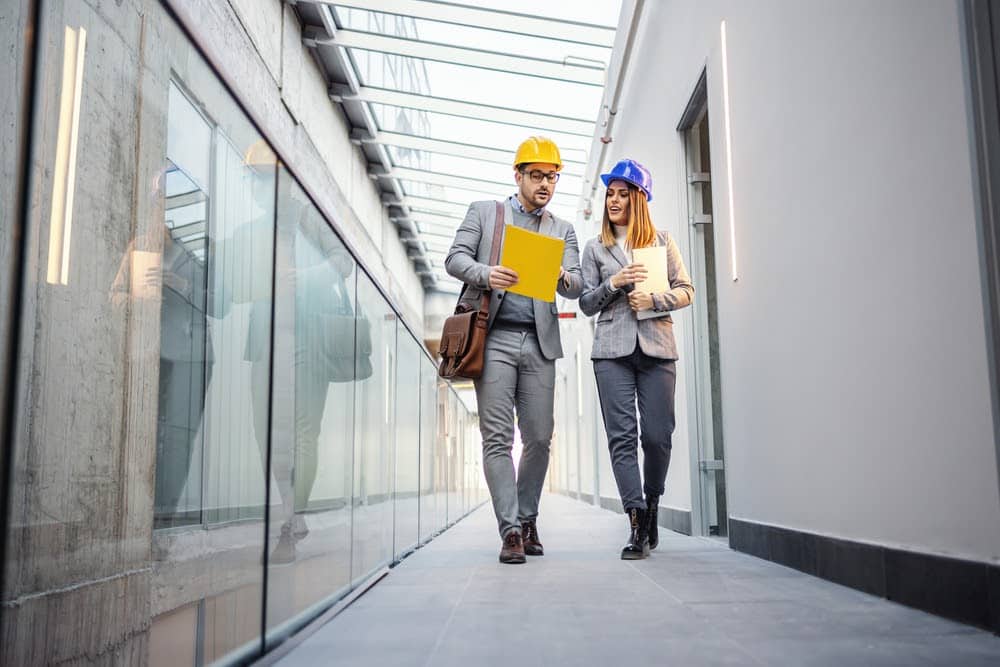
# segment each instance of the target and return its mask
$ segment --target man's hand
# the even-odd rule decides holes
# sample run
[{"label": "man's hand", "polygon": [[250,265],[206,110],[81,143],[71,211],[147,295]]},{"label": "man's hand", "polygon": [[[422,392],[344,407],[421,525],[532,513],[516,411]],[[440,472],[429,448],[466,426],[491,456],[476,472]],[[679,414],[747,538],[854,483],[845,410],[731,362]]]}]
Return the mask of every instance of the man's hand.
[{"label": "man's hand", "polygon": [[489,281],[489,287],[492,289],[506,289],[514,285],[518,282],[518,274],[511,269],[498,265],[490,268]]},{"label": "man's hand", "polygon": [[631,263],[623,268],[611,277],[611,286],[617,290],[624,286],[645,280],[647,276],[647,272],[643,264],[637,263]]},{"label": "man's hand", "polygon": [[641,292],[637,290],[634,290],[628,294],[629,304],[633,311],[638,312],[644,310],[649,310],[653,308],[653,303],[652,294],[645,292]]},{"label": "man's hand", "polygon": [[559,279],[563,281],[564,286],[567,290],[570,286],[570,275],[565,271],[563,267],[560,267]]}]

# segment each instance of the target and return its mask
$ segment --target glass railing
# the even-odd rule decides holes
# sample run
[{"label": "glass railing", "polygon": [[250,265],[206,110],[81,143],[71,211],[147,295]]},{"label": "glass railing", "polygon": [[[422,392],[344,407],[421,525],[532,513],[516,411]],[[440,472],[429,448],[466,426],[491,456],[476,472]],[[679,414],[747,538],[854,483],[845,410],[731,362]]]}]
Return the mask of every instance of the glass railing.
[{"label": "glass railing", "polygon": [[130,664],[197,665],[246,659],[269,649],[341,598],[467,513],[483,499],[476,421],[450,386],[438,380],[434,363],[419,341],[194,47],[159,5],[149,2],[145,13],[82,11],[77,3],[45,3],[42,10],[30,190],[16,403],[9,514],[6,518],[0,665],[84,661]]}]

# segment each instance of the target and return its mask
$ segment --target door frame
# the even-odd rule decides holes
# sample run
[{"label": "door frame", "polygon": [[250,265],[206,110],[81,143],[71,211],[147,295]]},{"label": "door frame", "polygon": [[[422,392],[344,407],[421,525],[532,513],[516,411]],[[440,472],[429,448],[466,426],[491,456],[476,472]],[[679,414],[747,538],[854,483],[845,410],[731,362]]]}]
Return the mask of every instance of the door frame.
[{"label": "door frame", "polygon": [[990,386],[998,478],[1000,478],[1000,233],[1000,11],[991,0],[965,0],[962,7],[967,45],[965,75],[966,94],[969,101],[970,146],[973,157],[974,178],[977,218],[976,222]]},{"label": "door frame", "polygon": [[[706,483],[707,470],[702,470],[702,463],[715,459],[714,450],[716,422],[712,391],[713,387],[710,348],[698,340],[709,341],[709,319],[705,300],[696,298],[692,304],[692,316],[693,330],[686,346],[693,385],[687,392],[689,414],[695,416],[689,423],[689,459],[692,495],[692,534],[706,536],[710,533],[708,517],[711,501]],[[693,162],[699,162],[701,157],[692,155],[691,133],[702,121],[708,112],[707,77],[707,63],[701,70],[686,106],[676,127],[682,147],[679,172],[683,175],[685,195],[683,202],[682,225],[687,229],[688,261],[696,288],[707,276],[701,234],[714,233],[713,221],[694,221],[695,204],[692,198],[698,188],[690,178]],[[723,521],[728,522],[728,474],[725,489],[726,505],[718,519],[720,527]],[[702,172],[699,164],[694,171]]]}]

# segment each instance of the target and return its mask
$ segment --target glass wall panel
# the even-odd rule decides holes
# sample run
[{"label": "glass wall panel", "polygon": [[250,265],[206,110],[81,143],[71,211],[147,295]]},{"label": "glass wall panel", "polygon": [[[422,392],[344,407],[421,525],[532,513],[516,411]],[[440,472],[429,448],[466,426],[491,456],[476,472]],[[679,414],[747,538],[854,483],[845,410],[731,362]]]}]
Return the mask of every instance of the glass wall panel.
[{"label": "glass wall panel", "polygon": [[356,313],[358,325],[356,403],[356,435],[354,444],[352,581],[360,580],[380,566],[390,562],[392,553],[393,507],[392,501],[394,420],[392,407],[395,364],[396,315],[369,277],[363,273],[358,276]]},{"label": "glass wall panel", "polygon": [[356,329],[356,264],[348,251],[284,167],[279,170],[274,353],[269,521],[268,628],[281,630],[280,624],[346,588],[350,584],[351,496],[352,474]]},{"label": "glass wall panel", "polygon": [[437,417],[438,431],[436,445],[435,466],[437,518],[438,528],[442,529],[448,525],[449,519],[449,467],[450,435],[452,431],[452,405],[449,399],[451,395],[449,386],[447,382],[439,380],[437,387]]},{"label": "glass wall panel", "polygon": [[420,413],[420,368],[424,353],[421,344],[417,342],[405,327],[400,323],[397,329],[397,369],[395,381],[395,441],[396,445],[395,462],[395,509],[394,554],[397,558],[415,546],[418,540],[418,498],[420,463],[419,459]]},{"label": "glass wall panel", "polygon": [[461,445],[463,438],[461,422],[462,417],[461,404],[454,392],[449,389],[447,393],[448,411],[448,431],[447,454],[448,468],[447,503],[447,523],[452,524],[462,516],[462,502],[461,491],[463,480],[462,462],[464,458]]},{"label": "glass wall panel", "polygon": [[[265,458],[267,446],[276,172],[276,157],[201,62],[189,59],[184,68],[176,67],[167,91],[167,151],[162,183],[165,204],[160,257],[147,251],[152,245],[140,238],[123,270],[130,271],[130,288],[160,301],[160,327],[157,440],[155,469],[154,598],[161,606],[154,610],[151,636],[158,644],[193,645],[197,660],[210,662],[237,650],[258,652],[261,614]],[[151,664],[170,664],[170,652],[149,654]]]},{"label": "glass wall panel", "polygon": [[436,451],[437,439],[437,387],[438,379],[436,366],[424,355],[421,360],[420,379],[420,475],[419,528],[421,541],[426,541],[440,528],[437,510],[438,501],[437,488]]},{"label": "glass wall panel", "polygon": [[[17,370],[12,505],[7,522],[0,664],[121,664],[188,665],[251,660],[261,649],[266,628],[271,646],[373,571],[462,516],[482,486],[478,439],[471,417],[423,350],[276,156],[160,2],[142,3],[143,11],[97,11],[94,3],[41,3],[38,100],[35,109],[21,339]],[[13,36],[23,21],[15,11],[0,33]],[[17,126],[3,125],[0,133],[7,148]]]}]

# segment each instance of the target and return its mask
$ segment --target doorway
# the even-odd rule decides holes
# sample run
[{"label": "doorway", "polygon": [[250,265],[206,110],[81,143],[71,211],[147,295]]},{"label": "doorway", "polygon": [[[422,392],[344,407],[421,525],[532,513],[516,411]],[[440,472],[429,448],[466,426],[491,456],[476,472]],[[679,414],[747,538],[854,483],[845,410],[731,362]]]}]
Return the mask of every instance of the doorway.
[{"label": "doorway", "polygon": [[707,101],[705,72],[703,71],[677,129],[682,135],[684,150],[691,274],[698,295],[692,304],[694,327],[693,388],[694,418],[693,429],[697,465],[694,473],[697,478],[693,533],[728,538],[728,522],[725,460],[722,421],[720,355],[718,327],[717,272],[713,217],[712,182],[712,161],[709,136],[709,111]]},{"label": "doorway", "polygon": [[1000,90],[1000,63],[997,56],[1000,48],[1000,8],[988,0],[967,0],[963,3],[968,52],[969,72],[968,90],[974,123],[973,147],[978,169],[977,197],[979,208],[978,224],[979,258],[984,306],[987,322],[987,353],[989,358],[997,467],[1000,472],[1000,351],[1000,229],[1000,209],[997,204],[1000,193]]}]

